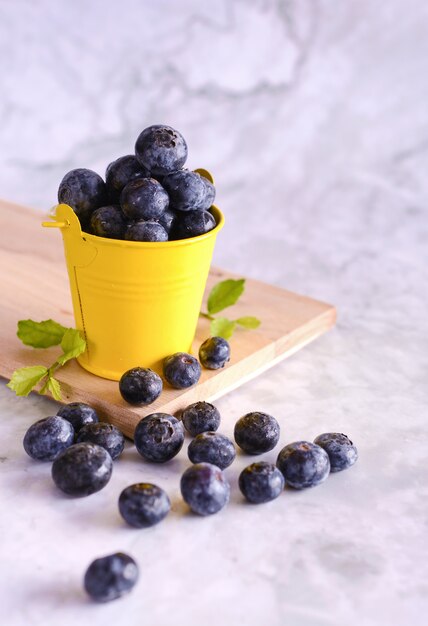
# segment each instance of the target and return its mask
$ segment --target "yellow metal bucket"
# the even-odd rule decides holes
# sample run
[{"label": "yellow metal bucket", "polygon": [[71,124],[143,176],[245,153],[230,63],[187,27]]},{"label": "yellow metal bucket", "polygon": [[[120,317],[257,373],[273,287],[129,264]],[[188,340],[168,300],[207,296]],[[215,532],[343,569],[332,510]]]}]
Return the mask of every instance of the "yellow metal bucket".
[{"label": "yellow metal bucket", "polygon": [[87,351],[77,359],[81,366],[96,375],[117,381],[127,369],[138,366],[147,367],[160,371],[163,358],[178,351],[189,352],[194,337],[217,234],[224,225],[224,218],[220,210],[214,205],[211,210],[218,224],[212,231],[200,236],[183,240],[163,242],[138,242],[108,239],[81,232],[79,221],[71,207],[61,204],[56,207],[55,221],[43,225],[60,227],[62,232],[76,326],[83,334],[87,343]]}]

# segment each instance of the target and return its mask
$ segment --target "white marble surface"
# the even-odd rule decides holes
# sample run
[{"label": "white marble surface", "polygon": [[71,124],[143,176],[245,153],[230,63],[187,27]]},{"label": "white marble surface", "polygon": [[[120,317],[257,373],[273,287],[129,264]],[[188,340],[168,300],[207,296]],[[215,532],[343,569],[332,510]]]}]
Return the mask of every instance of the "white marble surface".
[{"label": "white marble surface", "polygon": [[[29,461],[20,444],[28,425],[56,410],[50,401],[37,397],[18,399],[0,384],[1,437],[0,598],[2,621],[10,626],[66,626],[78,623],[164,626],[238,624],[249,626],[422,625],[428,604],[427,517],[427,415],[428,349],[427,333],[428,67],[428,6],[417,0],[376,3],[369,0],[221,1],[53,1],[0,1],[0,196],[44,210],[53,204],[59,179],[72,166],[102,170],[111,159],[131,150],[137,133],[148,124],[163,121],[181,129],[190,146],[190,165],[212,169],[218,185],[218,202],[229,220],[216,249],[216,262],[224,267],[335,303],[340,314],[337,329],[265,374],[219,401],[224,433],[231,434],[235,420],[248,410],[261,409],[279,417],[283,444],[330,430],[346,431],[358,445],[361,458],[352,470],[333,476],[321,487],[300,493],[285,492],[279,500],[258,508],[243,504],[237,489],[237,476],[248,460],[242,455],[227,472],[233,488],[231,505],[221,513],[206,520],[189,515],[179,497],[179,476],[187,463],[185,450],[170,464],[157,468],[141,461],[130,445],[106,489],[84,500],[65,499],[52,486],[49,466]],[[129,551],[140,562],[141,580],[132,596],[99,607],[88,602],[80,586],[84,570],[92,558],[117,550]],[[116,509],[117,494],[125,485],[141,479],[165,486],[174,502],[172,514],[156,529],[134,531],[123,526]],[[278,450],[263,456],[274,461]]]}]

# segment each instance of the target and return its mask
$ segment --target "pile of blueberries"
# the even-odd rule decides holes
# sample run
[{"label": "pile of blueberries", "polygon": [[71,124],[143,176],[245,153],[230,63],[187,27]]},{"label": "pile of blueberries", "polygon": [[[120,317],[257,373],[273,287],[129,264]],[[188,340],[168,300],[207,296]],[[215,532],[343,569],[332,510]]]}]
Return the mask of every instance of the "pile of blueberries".
[{"label": "pile of blueberries", "polygon": [[181,133],[167,125],[152,125],[141,132],[135,144],[135,155],[122,156],[108,165],[105,182],[96,172],[83,168],[73,169],[64,176],[58,188],[58,201],[72,207],[79,219],[83,231],[102,237],[134,241],[161,242],[198,236],[208,232],[216,226],[216,221],[210,210],[215,197],[215,187],[206,177],[183,168],[188,154],[187,144]]},{"label": "pile of blueberries", "polygon": [[[191,511],[202,516],[215,514],[229,502],[230,485],[224,471],[236,458],[235,444],[229,438],[217,432],[222,419],[216,407],[206,402],[196,402],[183,410],[180,418],[164,413],[152,413],[142,418],[135,429],[134,440],[138,452],[147,462],[164,463],[176,456],[183,446],[186,430],[193,438],[188,447],[188,457],[192,464],[182,475],[180,484],[181,494]],[[101,421],[93,408],[83,403],[71,403],[61,408],[55,416],[40,420],[30,427],[24,436],[24,447],[29,456],[40,461],[52,461],[52,478],[57,487],[65,493],[74,496],[86,496],[101,490],[110,480],[114,460],[118,458],[124,449],[124,436],[116,426]],[[255,504],[267,503],[278,497],[286,486],[297,490],[319,485],[333,472],[344,470],[354,464],[357,459],[357,449],[346,435],[339,433],[325,433],[316,438],[314,442],[299,441],[286,445],[278,454],[276,465],[262,461],[255,462],[247,466],[239,475],[239,487],[246,500]],[[84,579],[84,587],[92,599],[103,602],[115,599],[130,591],[138,580],[138,566],[133,558],[124,553],[116,553],[94,560],[87,570]],[[146,528],[161,522],[170,511],[171,505],[167,492],[152,483],[137,483],[126,487],[119,496],[118,507],[120,514],[129,525],[136,528]],[[235,442],[243,452],[249,455],[257,455],[273,450],[279,441],[280,427],[275,417],[262,412],[251,412],[240,418],[235,424],[234,433]]]}]

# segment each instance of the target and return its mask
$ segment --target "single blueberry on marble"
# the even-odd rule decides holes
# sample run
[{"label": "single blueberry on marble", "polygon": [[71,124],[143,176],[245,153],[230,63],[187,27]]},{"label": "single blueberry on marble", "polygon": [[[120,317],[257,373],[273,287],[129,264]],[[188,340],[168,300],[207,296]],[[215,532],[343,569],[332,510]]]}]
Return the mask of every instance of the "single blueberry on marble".
[{"label": "single blueberry on marble", "polygon": [[323,448],[328,454],[330,462],[330,472],[336,472],[341,471],[350,467],[355,463],[358,458],[358,452],[356,447],[346,434],[340,433],[325,433],[318,436],[313,442]]},{"label": "single blueberry on marble", "polygon": [[226,436],[216,432],[211,431],[198,434],[191,442],[188,447],[188,457],[192,463],[197,463],[206,462],[217,466],[221,469],[224,469],[231,465],[236,456],[236,451],[233,442]]},{"label": "single blueberry on marble", "polygon": [[90,220],[91,230],[93,234],[101,237],[117,239],[123,239],[126,227],[126,220],[119,206],[113,205],[108,205],[97,209],[93,212]]},{"label": "single blueberry on marble", "polygon": [[60,453],[73,444],[75,433],[73,426],[70,422],[58,416],[43,418],[32,424],[25,434],[23,444],[26,453],[33,459],[43,461],[53,461]]},{"label": "single blueberry on marble", "polygon": [[227,340],[221,337],[210,337],[202,343],[199,349],[199,360],[204,367],[208,369],[218,369],[223,368],[226,363],[230,360],[230,346]]},{"label": "single blueberry on marble", "polygon": [[137,483],[127,487],[121,492],[118,504],[120,513],[124,520],[130,525],[137,528],[141,528],[150,527],[162,521],[170,511],[171,505],[169,498],[165,491],[156,485],[149,483]]},{"label": "single blueberry on marble", "polygon": [[182,215],[177,215],[172,233],[174,239],[184,239],[202,235],[210,231],[215,228],[216,224],[214,216],[209,211],[199,211],[191,210],[181,214]]},{"label": "single blueberry on marble", "polygon": [[130,404],[138,406],[143,406],[148,405],[155,401],[161,393],[163,388],[162,378],[150,368],[135,367],[125,372],[122,376],[119,382],[119,390],[124,400]]},{"label": "single blueberry on marble", "polygon": [[65,419],[71,423],[76,433],[85,425],[95,423],[99,421],[99,417],[95,409],[86,403],[80,402],[72,402],[62,407],[57,413],[57,415]]},{"label": "single blueberry on marble", "polygon": [[52,477],[56,486],[66,494],[74,496],[86,496],[99,491],[109,482],[112,473],[113,463],[111,456],[103,447],[89,442],[83,442],[72,445],[55,458],[52,467]]},{"label": "single blueberry on marble", "polygon": [[187,158],[188,150],[186,142],[183,136],[176,130],[169,126],[163,125],[152,125],[142,131],[136,141],[135,150],[136,156],[142,165],[146,168],[154,175],[159,176],[163,176],[171,172],[182,168]]},{"label": "single blueberry on marble", "polygon": [[203,401],[199,401],[186,407],[182,413],[181,418],[185,428],[193,437],[201,433],[209,431],[216,431],[220,425],[221,417],[217,408],[211,404]]},{"label": "single blueberry on marble", "polygon": [[163,242],[168,240],[168,233],[159,221],[146,221],[140,220],[128,225],[125,232],[125,239],[130,241],[153,242]]},{"label": "single blueberry on marble", "polygon": [[271,415],[261,412],[250,412],[242,417],[236,422],[234,430],[234,437],[237,444],[246,454],[257,455],[271,450],[278,444],[280,433],[280,427],[276,419]]},{"label": "single blueberry on marble", "polygon": [[81,428],[76,439],[77,443],[88,442],[96,444],[105,449],[110,455],[113,460],[117,459],[122,453],[124,449],[125,441],[123,433],[115,426],[109,423],[103,422],[98,422],[93,424],[89,424]]},{"label": "single blueberry on marble", "polygon": [[94,600],[98,602],[107,602],[121,597],[130,592],[135,585],[138,579],[139,573],[137,564],[133,558],[126,554],[122,553],[115,553],[95,560],[89,565],[84,577],[84,587],[89,596]]},{"label": "single blueberry on marble", "polygon": [[296,489],[301,489],[315,486],[325,481],[330,473],[330,463],[328,455],[323,448],[313,443],[305,441],[299,441],[286,445],[280,452],[277,459],[277,466],[282,473],[286,484]]},{"label": "single blueberry on marble", "polygon": [[198,463],[190,467],[183,473],[180,483],[180,487],[183,498],[193,512],[203,516],[214,514],[221,510],[229,502],[230,492],[230,486],[223,472],[218,466],[207,463]]},{"label": "single blueberry on marble", "polygon": [[261,461],[251,464],[242,471],[239,477],[239,487],[242,493],[247,500],[252,503],[257,504],[268,502],[278,497],[284,488],[285,482],[284,477],[279,469],[273,464]]},{"label": "single blueberry on marble", "polygon": [[177,170],[165,176],[162,181],[162,185],[168,193],[170,201],[170,207],[175,210],[180,211],[202,210],[207,204],[207,197],[209,190],[204,178],[198,173],[187,170]]},{"label": "single blueberry on marble", "polygon": [[184,428],[182,422],[173,416],[165,413],[153,413],[141,419],[136,428],[134,434],[134,442],[139,453],[143,458],[151,462],[162,463],[168,461],[178,454],[184,442]]},{"label": "single blueberry on marble", "polygon": [[121,193],[120,202],[123,212],[129,220],[157,220],[168,207],[169,203],[169,198],[167,193],[157,180],[150,178],[140,178],[131,181],[126,185]]},{"label": "single blueberry on marble", "polygon": [[199,380],[201,373],[201,367],[199,361],[194,357],[188,353],[178,352],[166,358],[163,364],[163,369],[164,377],[171,386],[177,389],[182,389],[190,387],[196,384]]},{"label": "single blueberry on marble", "polygon": [[107,193],[106,186],[102,178],[95,172],[91,170],[83,168],[78,168],[70,171],[64,176],[59,186],[58,193],[58,202],[67,204],[74,210],[80,221],[82,228],[86,228],[89,224],[91,216],[94,210],[106,204],[107,198]]},{"label": "single blueberry on marble", "polygon": [[115,203],[119,202],[120,195],[124,187],[133,180],[150,177],[150,173],[139,161],[135,155],[126,155],[116,159],[107,166],[106,173],[106,185],[110,200]]}]

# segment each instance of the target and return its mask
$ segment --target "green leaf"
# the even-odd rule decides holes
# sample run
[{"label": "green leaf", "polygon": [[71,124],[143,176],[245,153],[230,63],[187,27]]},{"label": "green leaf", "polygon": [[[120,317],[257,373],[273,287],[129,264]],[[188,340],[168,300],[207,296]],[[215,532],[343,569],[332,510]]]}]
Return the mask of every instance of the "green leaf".
[{"label": "green leaf", "polygon": [[66,330],[66,331],[61,342],[61,347],[64,353],[57,360],[58,365],[64,365],[68,361],[78,356],[84,352],[86,348],[86,342],[82,337],[79,331],[75,329],[70,328]]},{"label": "green leaf", "polygon": [[236,326],[236,322],[226,319],[228,318],[218,317],[211,322],[210,327],[211,336],[217,336],[222,337],[225,339],[229,339],[232,335]]},{"label": "green leaf", "polygon": [[47,385],[47,389],[51,394],[55,400],[60,401],[62,400],[60,384],[58,380],[51,376],[48,378]]},{"label": "green leaf", "polygon": [[60,324],[50,319],[40,322],[36,322],[30,319],[26,320],[20,320],[18,323],[17,337],[25,344],[37,348],[45,348],[60,344],[63,337],[67,329]]},{"label": "green leaf", "polygon": [[7,385],[11,389],[16,392],[16,395],[21,396],[27,396],[30,392],[43,378],[48,373],[48,369],[43,366],[31,366],[17,369],[13,373],[11,379]]},{"label": "green leaf", "polygon": [[261,322],[258,318],[251,316],[244,316],[244,317],[237,318],[236,323],[245,328],[250,329],[255,329],[259,327],[261,323]]},{"label": "green leaf", "polygon": [[245,279],[240,279],[236,280],[232,279],[227,279],[216,284],[212,289],[209,295],[207,305],[208,313],[212,314],[217,313],[230,306],[236,303],[244,291],[245,285]]}]

